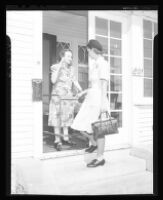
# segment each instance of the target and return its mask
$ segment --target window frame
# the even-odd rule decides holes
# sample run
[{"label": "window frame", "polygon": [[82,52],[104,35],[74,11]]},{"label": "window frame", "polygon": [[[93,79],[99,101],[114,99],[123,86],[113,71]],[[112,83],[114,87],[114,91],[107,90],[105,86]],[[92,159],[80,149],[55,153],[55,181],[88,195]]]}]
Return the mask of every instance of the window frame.
[{"label": "window frame", "polygon": [[[79,81],[79,75],[80,71],[79,73],[79,67],[81,67],[85,69],[87,69],[87,74],[88,78],[87,82],[87,86],[86,90],[89,86],[89,75],[88,62],[86,66],[86,64],[79,64],[78,60],[79,56],[78,54],[77,52],[77,57],[78,69],[78,83]],[[86,48],[86,43],[82,41],[78,41],[77,45],[76,43],[77,47],[77,51],[78,53],[78,47],[81,46],[85,46]]]},{"label": "window frame", "polygon": [[[153,47],[154,43],[153,45],[154,37],[154,23],[156,23],[158,28],[158,22],[157,19],[152,19],[148,17],[143,16],[142,19],[142,34],[143,50],[143,74],[142,79],[143,95],[142,93],[143,101],[144,103],[149,104],[153,103],[153,84],[154,80],[153,71]],[[152,57],[151,59],[144,56],[144,39],[148,39],[148,40],[152,41]],[[152,22],[152,39],[146,38],[144,36],[144,21],[148,21]],[[144,71],[145,73],[144,66],[144,62],[145,58],[147,60],[151,60],[152,62],[152,77],[150,77],[144,76]],[[145,86],[144,81],[145,79],[149,79],[152,80],[152,96],[145,96],[145,88],[144,88]]]}]

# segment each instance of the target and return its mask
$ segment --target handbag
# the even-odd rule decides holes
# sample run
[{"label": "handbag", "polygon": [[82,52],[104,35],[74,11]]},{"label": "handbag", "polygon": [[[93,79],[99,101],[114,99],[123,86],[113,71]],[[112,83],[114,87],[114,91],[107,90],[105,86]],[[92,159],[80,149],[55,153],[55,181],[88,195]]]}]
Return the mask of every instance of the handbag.
[{"label": "handbag", "polygon": [[95,139],[99,138],[103,138],[105,135],[114,134],[119,132],[118,129],[118,123],[117,119],[114,118],[110,116],[108,112],[104,112],[106,116],[105,119],[102,119],[102,115],[103,113],[100,114],[99,119],[99,120],[93,123],[92,124],[92,128],[94,133],[94,137]]}]

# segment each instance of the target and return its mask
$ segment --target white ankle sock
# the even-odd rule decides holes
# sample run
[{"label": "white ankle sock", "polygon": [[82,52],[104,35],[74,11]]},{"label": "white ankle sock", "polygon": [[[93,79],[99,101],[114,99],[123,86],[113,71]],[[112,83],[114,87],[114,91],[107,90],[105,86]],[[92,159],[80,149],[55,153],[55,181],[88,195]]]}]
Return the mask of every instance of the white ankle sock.
[{"label": "white ankle sock", "polygon": [[97,156],[97,160],[100,161],[104,159],[102,154],[101,156]]}]

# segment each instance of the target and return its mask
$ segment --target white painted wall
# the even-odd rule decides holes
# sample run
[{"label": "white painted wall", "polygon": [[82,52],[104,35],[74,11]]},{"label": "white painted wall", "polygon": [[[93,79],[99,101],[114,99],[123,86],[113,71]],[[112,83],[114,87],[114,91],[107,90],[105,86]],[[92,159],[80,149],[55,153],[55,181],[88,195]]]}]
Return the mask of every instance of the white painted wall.
[{"label": "white painted wall", "polygon": [[12,145],[11,149],[13,158],[17,158],[21,157],[32,156],[33,152],[34,142],[33,133],[34,112],[32,98],[32,78],[37,78],[39,73],[42,78],[41,67],[41,62],[40,57],[42,50],[40,46],[41,29],[37,29],[41,21],[39,21],[41,16],[39,16],[40,12],[26,11],[7,11],[6,16],[6,34],[10,37],[11,41],[11,133]]},{"label": "white painted wall", "polygon": [[133,146],[141,145],[152,144],[153,142],[153,112],[152,105],[135,105],[134,108],[134,135]]},{"label": "white painted wall", "polygon": [[133,107],[132,138],[132,145],[135,146],[139,145],[152,144],[153,142],[153,98],[147,98],[143,96],[143,19],[146,19],[151,20],[157,22],[157,13],[155,10],[154,12],[134,11],[131,16],[131,48],[131,70],[137,69],[140,70],[140,74],[138,74],[138,76],[133,74],[132,79],[132,83],[133,87],[132,89],[133,103]]}]

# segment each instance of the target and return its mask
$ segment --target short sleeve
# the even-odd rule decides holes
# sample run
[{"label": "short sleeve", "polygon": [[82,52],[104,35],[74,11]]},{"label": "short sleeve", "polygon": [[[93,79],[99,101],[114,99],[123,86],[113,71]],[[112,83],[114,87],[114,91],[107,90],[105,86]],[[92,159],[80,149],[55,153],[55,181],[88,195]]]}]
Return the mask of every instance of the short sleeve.
[{"label": "short sleeve", "polygon": [[99,79],[103,79],[108,81],[109,79],[109,63],[104,60],[98,63],[99,71]]}]

